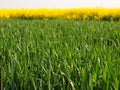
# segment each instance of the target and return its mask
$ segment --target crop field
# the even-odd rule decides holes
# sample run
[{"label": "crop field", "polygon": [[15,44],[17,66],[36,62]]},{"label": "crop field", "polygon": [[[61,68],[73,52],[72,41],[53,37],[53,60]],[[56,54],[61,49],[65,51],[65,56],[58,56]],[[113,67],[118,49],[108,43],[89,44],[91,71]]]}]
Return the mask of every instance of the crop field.
[{"label": "crop field", "polygon": [[120,8],[74,8],[58,9],[60,8],[56,9],[58,8],[52,9],[45,8],[31,9],[26,9],[22,8],[24,9],[0,9],[0,19],[1,19],[5,18],[3,19],[16,18],[20,18],[24,19],[22,18],[29,19],[57,19],[55,18],[59,19],[57,18],[62,19],[66,19],[70,20],[68,19],[81,20],[107,20],[111,21],[113,20],[120,21]]},{"label": "crop field", "polygon": [[0,19],[0,65],[2,68],[2,80],[3,90],[120,90],[120,21],[104,21],[86,20],[80,21],[82,20],[76,20],[54,19],[50,20],[36,19]]}]

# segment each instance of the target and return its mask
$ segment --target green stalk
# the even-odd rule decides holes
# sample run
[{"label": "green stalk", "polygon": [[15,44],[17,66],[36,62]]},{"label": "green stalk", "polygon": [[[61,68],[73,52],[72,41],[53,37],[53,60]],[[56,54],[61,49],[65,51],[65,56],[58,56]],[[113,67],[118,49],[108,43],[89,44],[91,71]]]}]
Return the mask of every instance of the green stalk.
[{"label": "green stalk", "polygon": [[2,75],[2,68],[0,66],[0,90],[3,90],[2,86],[3,87]]}]

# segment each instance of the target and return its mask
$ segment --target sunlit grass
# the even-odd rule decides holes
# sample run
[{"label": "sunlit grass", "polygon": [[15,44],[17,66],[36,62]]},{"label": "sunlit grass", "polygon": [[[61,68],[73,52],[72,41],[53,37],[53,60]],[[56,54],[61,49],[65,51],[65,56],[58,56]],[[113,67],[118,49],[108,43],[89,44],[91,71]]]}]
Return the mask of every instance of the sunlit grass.
[{"label": "sunlit grass", "polygon": [[95,21],[87,21],[63,20],[59,19],[53,20],[28,20],[14,19],[6,20],[2,19],[4,20],[0,20],[0,64],[3,68],[3,86],[4,90],[15,90],[19,89],[24,90],[32,90],[36,89],[45,90],[51,89],[58,90],[114,90],[119,90],[120,88],[120,30],[120,22]]}]

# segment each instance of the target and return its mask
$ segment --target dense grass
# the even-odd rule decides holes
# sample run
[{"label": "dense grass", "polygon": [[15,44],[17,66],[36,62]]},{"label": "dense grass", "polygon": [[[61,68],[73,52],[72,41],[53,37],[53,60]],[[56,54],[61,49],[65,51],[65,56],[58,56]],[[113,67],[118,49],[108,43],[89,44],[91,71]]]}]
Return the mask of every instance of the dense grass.
[{"label": "dense grass", "polygon": [[120,32],[120,22],[96,21],[86,21],[64,20],[57,19],[55,20],[31,20],[13,19],[7,20],[1,19],[0,22],[0,64],[3,68],[2,72],[3,76],[3,89],[6,90],[36,90],[40,89],[41,90],[46,90],[50,89],[55,90],[113,90],[120,90]]}]

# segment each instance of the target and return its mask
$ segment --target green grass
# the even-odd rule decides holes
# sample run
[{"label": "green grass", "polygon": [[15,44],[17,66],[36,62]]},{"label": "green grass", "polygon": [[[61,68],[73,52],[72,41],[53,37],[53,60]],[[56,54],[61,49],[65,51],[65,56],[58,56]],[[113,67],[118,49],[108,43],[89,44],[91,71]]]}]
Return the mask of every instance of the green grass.
[{"label": "green grass", "polygon": [[55,20],[35,20],[13,19],[7,20],[1,19],[0,22],[0,64],[3,68],[2,72],[3,80],[3,89],[6,90],[19,90],[17,89],[24,90],[62,90],[120,90],[120,32],[120,22],[108,21],[86,21],[64,20],[57,19]]}]

